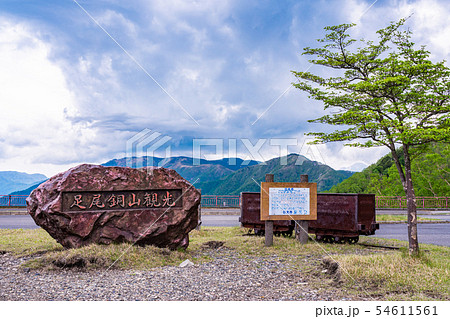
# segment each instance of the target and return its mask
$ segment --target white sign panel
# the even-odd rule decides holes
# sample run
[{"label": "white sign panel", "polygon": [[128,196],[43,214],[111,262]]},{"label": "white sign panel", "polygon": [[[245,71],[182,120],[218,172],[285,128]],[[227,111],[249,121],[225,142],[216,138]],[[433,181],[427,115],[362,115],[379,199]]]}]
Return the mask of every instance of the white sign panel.
[{"label": "white sign panel", "polygon": [[310,215],[310,188],[269,188],[269,215]]}]

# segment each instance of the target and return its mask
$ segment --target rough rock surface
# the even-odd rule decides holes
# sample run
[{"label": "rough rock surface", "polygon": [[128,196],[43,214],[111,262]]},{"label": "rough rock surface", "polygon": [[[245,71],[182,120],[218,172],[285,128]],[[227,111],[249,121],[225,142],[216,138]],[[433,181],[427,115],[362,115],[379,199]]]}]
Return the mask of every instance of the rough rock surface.
[{"label": "rough rock surface", "polygon": [[[201,198],[200,192],[173,170],[162,168],[146,169],[136,169],[124,167],[105,167],[97,165],[84,164],[54,176],[34,190],[27,199],[27,210],[37,224],[43,228],[62,245],[67,248],[76,248],[93,243],[108,244],[115,242],[130,242],[142,245],[148,244],[175,249],[181,247],[186,248],[189,243],[188,233],[198,225],[198,209]],[[142,197],[146,190],[169,190],[177,190],[182,196],[175,206],[175,198],[171,198],[172,207],[159,203],[159,207],[150,207],[142,205],[145,199],[141,199],[141,205],[130,207],[126,206],[133,201],[128,199],[132,192],[140,191]],[[125,204],[122,208],[114,201],[115,206],[111,207],[105,206],[106,196],[116,196],[115,192],[119,194],[125,194]],[[91,191],[91,205],[88,201],[76,203],[73,199],[74,194],[84,194]],[[103,202],[94,202],[92,198],[97,192],[103,194]],[[72,193],[72,203],[62,200]],[[77,206],[81,207],[85,210],[73,211]]]}]

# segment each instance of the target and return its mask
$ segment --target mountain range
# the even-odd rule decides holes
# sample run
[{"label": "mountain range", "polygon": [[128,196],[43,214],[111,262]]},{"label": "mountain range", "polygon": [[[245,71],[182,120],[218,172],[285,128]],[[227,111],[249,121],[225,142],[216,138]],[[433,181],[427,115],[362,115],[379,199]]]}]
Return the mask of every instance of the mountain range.
[{"label": "mountain range", "polygon": [[130,166],[135,168],[139,168],[147,166],[157,166],[176,170],[180,175],[192,183],[197,182],[204,182],[221,179],[242,168],[243,167],[252,166],[258,164],[259,162],[253,160],[249,161],[245,161],[239,158],[226,158],[218,160],[209,160],[201,159],[194,163],[194,159],[189,157],[180,156],[178,157],[163,158],[155,157],[138,157],[114,159],[101,165],[106,166],[116,166],[123,167]]},{"label": "mountain range", "polygon": [[[124,167],[129,166],[137,168],[148,166],[156,166],[174,169],[183,177],[192,183],[197,188],[202,190],[202,194],[236,195],[244,191],[259,191],[259,183],[265,180],[265,174],[274,174],[275,181],[292,182],[299,182],[301,174],[309,174],[309,182],[316,182],[318,186],[318,191],[324,191],[350,177],[353,173],[349,171],[335,170],[328,166],[315,161],[311,161],[302,155],[292,154],[286,156],[272,159],[265,162],[259,162],[252,160],[245,160],[238,158],[226,158],[218,160],[209,160],[201,159],[196,161],[192,158],[183,156],[166,158],[150,157],[138,157],[114,159],[101,165],[106,166],[115,166]],[[18,194],[27,195],[45,179],[45,175],[41,175],[34,182],[26,185],[20,190],[11,194]]]},{"label": "mountain range", "polygon": [[[335,170],[328,166],[315,161],[312,161],[301,155],[295,154],[291,154],[286,156],[272,159],[265,162],[249,161],[245,161],[239,158],[226,158],[219,160],[214,160],[210,161],[201,159],[199,164],[194,165],[193,159],[189,157],[173,157],[165,159],[154,157],[137,157],[129,158],[129,165],[137,168],[149,165],[175,169],[178,173],[189,181],[205,195],[237,195],[244,191],[259,191],[259,183],[265,180],[265,174],[274,174],[275,181],[292,182],[296,182],[300,181],[300,175],[305,174],[309,175],[309,181],[317,183],[318,191],[324,191],[341,182],[351,176],[354,172]],[[103,164],[105,166],[119,166],[123,167],[127,166],[127,158],[115,159]]]},{"label": "mountain range", "polygon": [[[317,182],[319,192],[351,193],[373,193],[386,196],[396,196],[404,194],[392,157],[388,154],[375,163],[358,173],[342,170],[335,170],[328,166],[308,159],[302,155],[292,154],[284,157],[272,159],[262,163],[255,161],[247,161],[237,158],[227,158],[219,160],[200,160],[199,165],[191,158],[181,156],[164,159],[156,157],[138,157],[128,158],[133,167],[143,167],[151,164],[168,168],[174,169],[193,184],[197,188],[202,190],[202,194],[231,195],[236,195],[243,191],[259,191],[259,183],[265,180],[265,174],[269,173],[274,174],[275,181],[281,181],[290,182],[299,181],[302,174],[309,174],[309,182]],[[421,149],[414,155],[413,166],[413,179],[417,196],[447,196],[450,192],[450,144],[436,143]],[[29,174],[9,171],[0,173],[0,195],[9,193],[27,195],[43,181],[47,178],[41,174]],[[127,157],[106,162],[103,166],[127,166]],[[400,161],[404,161],[400,149]]]},{"label": "mountain range", "polygon": [[40,174],[28,174],[23,172],[9,171],[0,171],[0,194],[9,194],[12,192],[25,189],[36,184],[41,182],[47,179],[46,175]]}]

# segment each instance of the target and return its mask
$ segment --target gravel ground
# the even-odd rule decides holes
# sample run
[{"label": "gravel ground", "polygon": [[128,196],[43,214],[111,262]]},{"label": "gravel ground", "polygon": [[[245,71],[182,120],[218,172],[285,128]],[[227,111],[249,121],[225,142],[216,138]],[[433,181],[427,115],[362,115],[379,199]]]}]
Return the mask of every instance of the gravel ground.
[{"label": "gravel ground", "polygon": [[37,270],[21,267],[19,265],[31,257],[15,257],[8,253],[0,254],[0,300],[179,300],[322,300],[342,300],[333,289],[325,292],[314,289],[300,273],[291,270],[289,264],[292,260],[275,256],[265,257],[239,258],[234,251],[225,248],[206,252],[211,256],[212,261],[187,267],[166,266],[147,271],[119,270],[115,269],[106,271],[85,271],[73,269],[57,270]]}]

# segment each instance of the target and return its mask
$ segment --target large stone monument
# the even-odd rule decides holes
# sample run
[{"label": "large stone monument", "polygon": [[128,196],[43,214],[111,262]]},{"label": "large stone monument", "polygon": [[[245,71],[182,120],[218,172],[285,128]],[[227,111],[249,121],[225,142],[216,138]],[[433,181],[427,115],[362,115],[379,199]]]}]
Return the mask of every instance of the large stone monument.
[{"label": "large stone monument", "polygon": [[198,209],[201,199],[200,192],[173,170],[162,168],[155,168],[147,171],[147,168],[137,169],[122,167],[107,167],[83,164],[53,177],[35,189],[27,199],[28,212],[37,224],[43,228],[65,248],[75,248],[94,243],[104,244],[128,242],[144,245],[148,244],[173,249],[181,247],[186,248],[189,243],[189,232],[198,225]]}]

